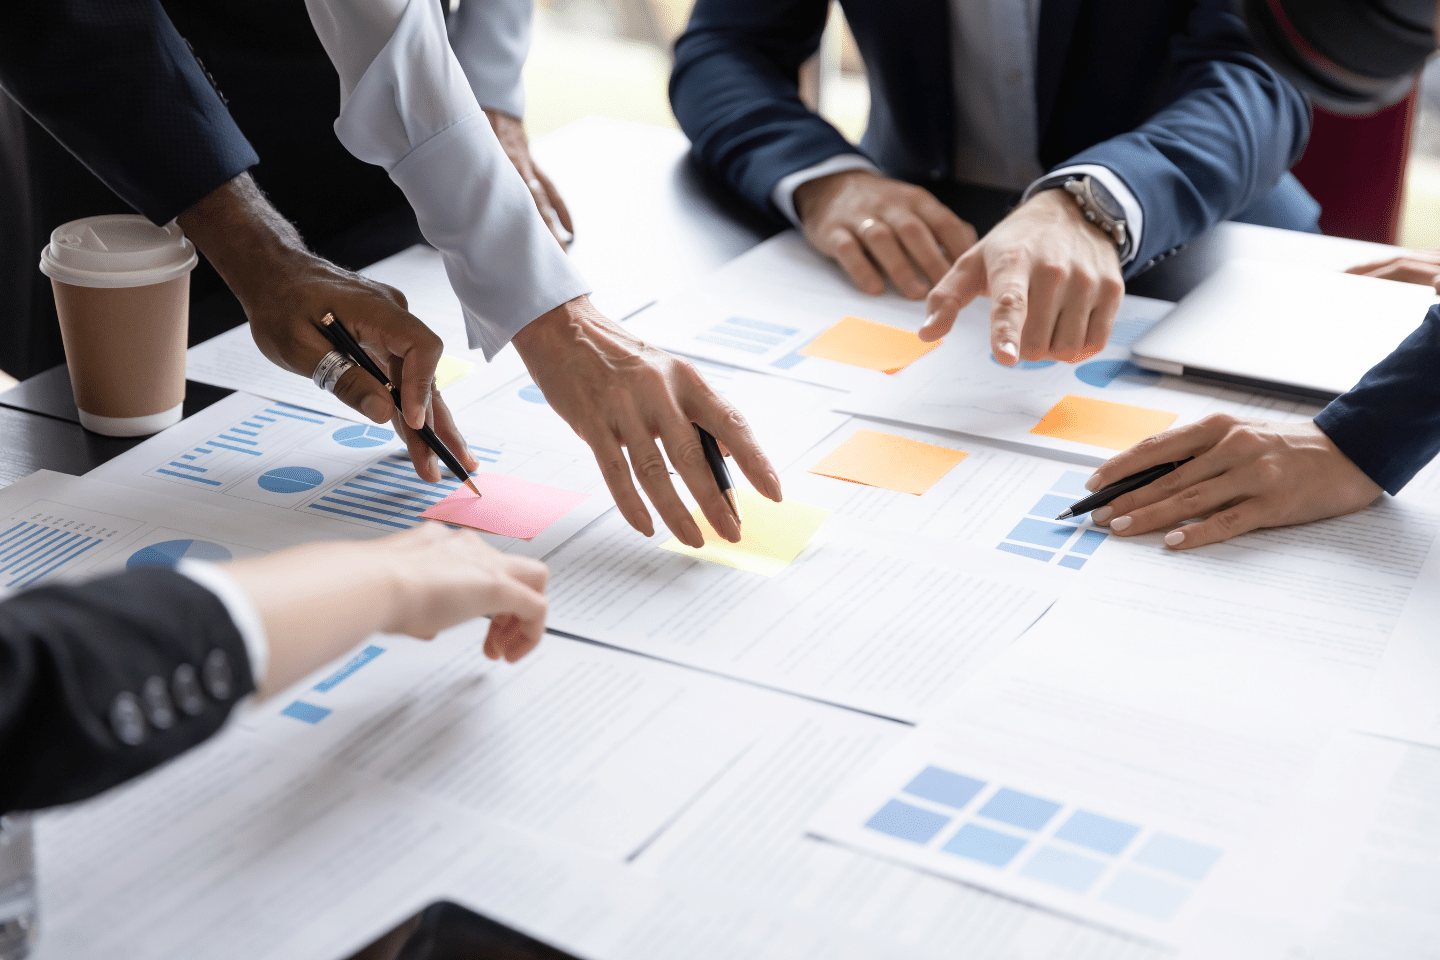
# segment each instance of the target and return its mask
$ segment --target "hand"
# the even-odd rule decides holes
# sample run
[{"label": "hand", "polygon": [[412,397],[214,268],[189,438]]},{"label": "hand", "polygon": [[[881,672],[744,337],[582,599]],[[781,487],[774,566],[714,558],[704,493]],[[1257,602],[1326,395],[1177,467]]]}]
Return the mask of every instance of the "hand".
[{"label": "hand", "polygon": [[539,212],[562,247],[568,247],[573,239],[573,225],[568,210],[555,186],[533,161],[522,120],[497,110],[485,108],[484,111],[503,149],[530,190]]},{"label": "hand", "polygon": [[[1091,514],[1092,520],[1121,536],[1132,536],[1171,526],[1164,542],[1172,549],[1186,549],[1218,542],[1255,529],[1296,524],[1356,512],[1373,502],[1383,491],[1313,423],[1285,424],[1214,414],[1198,422],[1151,437],[1103,464],[1085,485],[1094,491],[1148,467],[1191,457],[1195,459],[1157,481],[1122,496]],[[1199,516],[1208,518],[1176,528],[1182,522]]]},{"label": "hand", "polygon": [[857,288],[870,295],[883,294],[886,285],[877,265],[905,298],[922,299],[933,284],[942,280],[954,259],[977,242],[975,230],[922,188],[861,170],[836,173],[803,184],[794,192],[794,203],[806,238],[819,252],[839,262]]},{"label": "hand", "polygon": [[399,416],[389,392],[358,365],[341,377],[334,390],[337,398],[376,423],[392,422],[405,441],[419,476],[433,483],[441,478],[439,461],[415,432],[428,421],[439,436],[470,470],[479,467],[432,382],[443,349],[440,338],[408,310],[405,296],[397,290],[341,268],[309,252],[294,229],[264,197],[247,172],[218,188],[176,219],[212,264],[244,306],[256,344],[264,355],[279,366],[308,379],[332,345],[315,324],[332,311],[400,386],[405,418]]},{"label": "hand", "polygon": [[522,329],[512,340],[533,378],[553,408],[592,449],[610,491],[627,522],[648,537],[655,532],[648,512],[632,481],[631,470],[675,537],[694,548],[704,546],[701,531],[672,486],[666,462],[654,440],[659,437],[670,460],[714,529],[732,543],[740,539],[740,529],[708,466],[693,424],[708,429],[735,458],[747,478],[761,493],[778,503],[782,498],[779,479],[740,413],[712,390],[689,362],[648,346],[602,316],[581,296],[545,314]]},{"label": "hand", "polygon": [[499,552],[472,531],[450,529],[440,524],[426,523],[407,532],[372,541],[314,544],[228,565],[226,569],[257,606],[271,649],[266,675],[255,682],[262,698],[278,692],[374,632],[404,633],[430,640],[443,629],[484,615],[491,618],[484,645],[485,656],[515,662],[533,649],[542,638],[547,607],[543,594],[548,576],[544,563]]},{"label": "hand", "polygon": [[927,298],[927,320],[919,332],[921,339],[934,342],[949,332],[959,311],[980,295],[991,297],[991,346],[995,360],[1009,367],[1021,360],[1054,359],[1072,363],[1101,351],[1108,339],[1125,290],[1116,247],[1108,236],[1085,220],[1082,212],[1063,190],[1044,190],[1015,210],[956,262]]},{"label": "hand", "polygon": [[1354,266],[1348,269],[1347,273],[1430,286],[1440,293],[1440,250],[1409,250],[1398,256]]}]

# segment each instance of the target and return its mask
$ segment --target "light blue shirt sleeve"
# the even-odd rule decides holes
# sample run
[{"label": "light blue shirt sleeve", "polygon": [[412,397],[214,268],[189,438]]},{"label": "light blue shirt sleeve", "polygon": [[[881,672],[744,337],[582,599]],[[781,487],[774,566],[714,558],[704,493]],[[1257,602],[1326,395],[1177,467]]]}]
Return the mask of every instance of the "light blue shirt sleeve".
[{"label": "light blue shirt sleeve", "polygon": [[522,72],[529,51],[533,13],[533,0],[462,0],[456,10],[445,19],[451,46],[477,100],[482,108],[497,110],[518,118],[524,117],[525,99]]},{"label": "light blue shirt sleeve", "polygon": [[412,205],[425,238],[438,249],[463,311],[471,345],[491,358],[527,323],[590,289],[548,230],[527,188],[499,144],[449,44],[439,4],[432,0],[306,0],[311,20],[341,79],[341,112],[334,126],[339,139],[356,158],[384,167]]}]

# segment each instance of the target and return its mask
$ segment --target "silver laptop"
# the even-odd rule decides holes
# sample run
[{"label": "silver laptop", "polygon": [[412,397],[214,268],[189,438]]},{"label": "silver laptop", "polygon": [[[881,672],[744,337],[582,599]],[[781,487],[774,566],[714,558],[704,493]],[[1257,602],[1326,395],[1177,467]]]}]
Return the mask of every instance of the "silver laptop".
[{"label": "silver laptop", "polygon": [[1329,270],[1249,260],[1232,260],[1201,284],[1133,345],[1133,362],[1152,370],[1327,401],[1346,391],[1420,325],[1429,307],[1438,300],[1433,289],[1426,286],[1350,275]]}]

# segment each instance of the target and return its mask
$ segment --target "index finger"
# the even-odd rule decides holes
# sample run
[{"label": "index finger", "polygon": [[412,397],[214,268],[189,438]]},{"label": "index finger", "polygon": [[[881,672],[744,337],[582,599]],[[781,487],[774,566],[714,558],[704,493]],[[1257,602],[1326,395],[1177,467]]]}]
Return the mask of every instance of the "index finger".
[{"label": "index finger", "polygon": [[1215,418],[1209,416],[1203,420],[1166,431],[1143,440],[1102,464],[1084,486],[1093,492],[1147,468],[1163,463],[1173,462],[1196,456],[1214,447],[1225,435],[1226,427]]},{"label": "index finger", "polygon": [[992,300],[990,323],[992,353],[998,362],[1006,366],[1014,366],[1019,360],[1019,346],[1025,325],[1029,304],[1030,269],[1027,260],[1015,258],[1000,266],[988,282]]}]

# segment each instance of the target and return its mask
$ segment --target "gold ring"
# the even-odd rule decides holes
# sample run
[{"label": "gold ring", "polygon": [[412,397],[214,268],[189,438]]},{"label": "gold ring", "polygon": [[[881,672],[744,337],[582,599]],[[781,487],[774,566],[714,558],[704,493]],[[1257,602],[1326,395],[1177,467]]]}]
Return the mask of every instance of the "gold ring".
[{"label": "gold ring", "polygon": [[877,222],[875,218],[867,218],[861,223],[857,229],[857,235],[861,235]]}]

